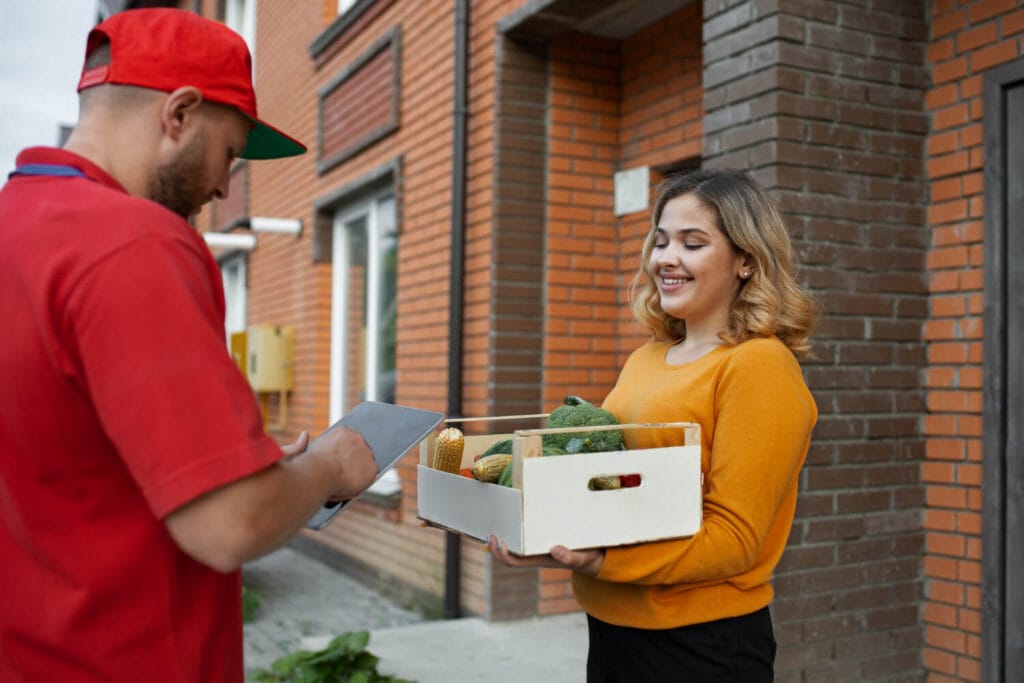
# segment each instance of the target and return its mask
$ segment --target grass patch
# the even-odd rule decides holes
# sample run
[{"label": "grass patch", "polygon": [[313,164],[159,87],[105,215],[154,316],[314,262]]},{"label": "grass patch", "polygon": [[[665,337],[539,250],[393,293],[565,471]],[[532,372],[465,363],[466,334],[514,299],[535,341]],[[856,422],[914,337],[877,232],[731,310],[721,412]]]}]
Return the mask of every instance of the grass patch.
[{"label": "grass patch", "polygon": [[243,585],[242,590],[242,609],[243,623],[246,624],[250,623],[255,619],[261,604],[261,599],[257,593]]}]

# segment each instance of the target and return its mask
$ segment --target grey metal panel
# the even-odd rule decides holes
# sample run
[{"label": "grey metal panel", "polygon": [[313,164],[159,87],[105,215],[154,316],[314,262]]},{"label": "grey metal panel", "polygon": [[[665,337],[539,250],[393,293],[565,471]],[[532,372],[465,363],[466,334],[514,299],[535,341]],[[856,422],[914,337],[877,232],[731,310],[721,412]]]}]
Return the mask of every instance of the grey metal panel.
[{"label": "grey metal panel", "polygon": [[1021,223],[1024,213],[1024,59],[986,72],[984,80],[984,186],[985,200],[984,271],[985,327],[984,331],[983,446],[984,470],[983,495],[983,530],[982,677],[986,683],[1024,680],[1024,555],[1024,435],[1019,421],[1024,412],[1021,351],[1024,347],[1024,321],[1020,292],[1024,287],[1024,259]]},{"label": "grey metal panel", "polygon": [[1004,226],[1006,233],[1006,253],[1004,259],[1007,271],[1005,404],[1006,408],[1005,546],[1006,558],[1004,633],[1004,665],[1006,681],[1024,681],[1024,426],[1021,421],[1024,416],[1024,360],[1024,297],[1021,293],[1024,288],[1024,83],[1017,83],[1006,91],[1006,179],[1006,212]]},{"label": "grey metal panel", "polygon": [[654,2],[647,0],[530,0],[498,22],[498,30],[510,37],[523,40],[545,41],[562,32],[572,31],[621,40],[689,4],[695,0],[661,0]]}]

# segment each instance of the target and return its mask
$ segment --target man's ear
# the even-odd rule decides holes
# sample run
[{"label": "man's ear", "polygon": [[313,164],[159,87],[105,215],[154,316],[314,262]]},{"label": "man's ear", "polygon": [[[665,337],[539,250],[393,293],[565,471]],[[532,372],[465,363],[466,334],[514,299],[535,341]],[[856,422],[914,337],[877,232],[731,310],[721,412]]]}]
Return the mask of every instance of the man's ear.
[{"label": "man's ear", "polygon": [[177,89],[169,94],[165,100],[161,113],[161,119],[164,131],[175,142],[179,141],[186,128],[193,123],[203,99],[202,93],[196,88],[192,86],[186,86]]}]

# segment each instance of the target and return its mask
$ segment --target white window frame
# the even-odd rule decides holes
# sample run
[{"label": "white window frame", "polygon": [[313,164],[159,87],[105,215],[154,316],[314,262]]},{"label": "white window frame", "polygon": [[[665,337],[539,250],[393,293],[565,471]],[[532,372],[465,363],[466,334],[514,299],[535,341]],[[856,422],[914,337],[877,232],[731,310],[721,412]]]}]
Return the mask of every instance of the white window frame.
[{"label": "white window frame", "polygon": [[242,251],[227,255],[219,260],[219,266],[221,271],[225,303],[225,334],[229,349],[232,333],[246,330],[247,324],[247,256]]},{"label": "white window frame", "polygon": [[[366,290],[367,339],[372,338],[379,328],[380,295],[381,207],[390,198],[393,211],[397,212],[393,187],[384,190],[341,209],[335,214],[332,230],[332,287],[331,314],[329,423],[333,423],[354,406],[345,406],[343,401],[348,380],[346,366],[347,350],[345,325],[349,319],[347,284],[348,244],[347,227],[361,218],[366,220],[367,256]],[[364,373],[365,399],[379,401],[377,343],[365,343]],[[369,491],[385,496],[401,492],[401,482],[396,471],[392,468],[370,487]]]},{"label": "white window frame", "polygon": [[254,79],[255,77],[256,51],[256,8],[257,0],[225,0],[224,11],[225,24],[230,28],[242,36],[248,46],[252,61]]}]

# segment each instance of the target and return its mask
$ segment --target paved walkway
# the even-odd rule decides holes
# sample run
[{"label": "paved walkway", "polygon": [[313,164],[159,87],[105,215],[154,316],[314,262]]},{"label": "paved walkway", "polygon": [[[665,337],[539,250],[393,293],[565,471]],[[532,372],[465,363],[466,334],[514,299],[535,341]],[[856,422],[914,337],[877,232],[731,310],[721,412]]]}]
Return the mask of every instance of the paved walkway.
[{"label": "paved walkway", "polygon": [[243,584],[259,596],[261,604],[254,621],[245,626],[245,668],[267,668],[277,658],[296,649],[318,650],[326,646],[332,637],[346,631],[369,630],[371,634],[367,650],[381,659],[377,670],[421,683],[582,683],[585,679],[587,636],[585,616],[580,613],[507,622],[491,622],[478,618],[432,621],[393,603],[348,576],[300,552],[286,547],[243,567]]},{"label": "paved walkway", "polygon": [[421,622],[423,618],[418,613],[401,608],[348,576],[291,548],[286,547],[243,567],[243,585],[258,596],[260,605],[252,622],[244,626],[244,656],[247,669],[268,667],[275,659],[299,648],[302,638],[310,636],[337,635],[348,631],[371,630]]}]

